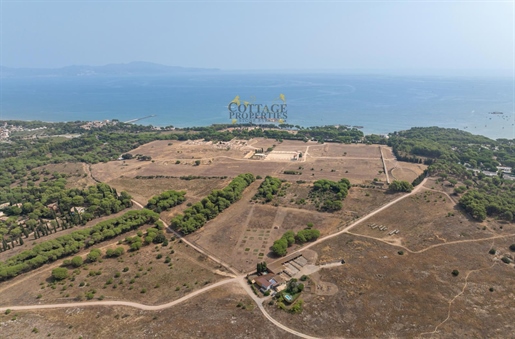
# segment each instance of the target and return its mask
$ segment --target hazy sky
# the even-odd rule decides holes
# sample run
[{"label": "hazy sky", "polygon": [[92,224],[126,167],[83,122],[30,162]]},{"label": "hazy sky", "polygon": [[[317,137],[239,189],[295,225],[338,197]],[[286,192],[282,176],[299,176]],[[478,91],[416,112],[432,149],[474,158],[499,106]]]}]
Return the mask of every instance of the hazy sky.
[{"label": "hazy sky", "polygon": [[98,65],[136,61],[149,61],[169,65],[231,69],[293,69],[312,70],[319,69],[430,70],[434,69],[467,70],[503,69],[510,75],[514,65],[514,3],[509,1],[501,2],[419,2],[415,1],[355,2],[294,2],[131,2],[127,1],[93,2],[82,1],[60,2],[45,1],[27,2],[1,0],[1,65],[13,67],[58,67],[76,64]]}]

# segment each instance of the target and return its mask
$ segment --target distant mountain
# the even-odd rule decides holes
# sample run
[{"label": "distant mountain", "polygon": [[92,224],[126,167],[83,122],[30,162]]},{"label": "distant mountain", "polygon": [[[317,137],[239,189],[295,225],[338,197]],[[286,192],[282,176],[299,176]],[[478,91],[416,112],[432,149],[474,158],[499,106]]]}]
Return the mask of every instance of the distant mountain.
[{"label": "distant mountain", "polygon": [[148,62],[132,62],[125,64],[109,64],[101,66],[76,65],[59,68],[13,68],[0,66],[0,76],[5,78],[10,77],[65,77],[88,76],[120,76],[143,75],[167,75],[183,73],[200,72],[216,72],[220,69],[194,68],[189,68],[174,66],[169,66]]}]

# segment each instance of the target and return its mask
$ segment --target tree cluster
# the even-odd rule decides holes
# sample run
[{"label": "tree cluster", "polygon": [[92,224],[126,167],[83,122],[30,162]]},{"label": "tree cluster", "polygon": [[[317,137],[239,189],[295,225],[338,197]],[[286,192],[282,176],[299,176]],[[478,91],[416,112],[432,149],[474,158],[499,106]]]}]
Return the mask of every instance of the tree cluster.
[{"label": "tree cluster", "polygon": [[107,185],[102,183],[83,189],[65,189],[65,180],[61,178],[55,181],[42,183],[38,186],[8,188],[0,189],[0,202],[8,201],[9,205],[3,208],[4,213],[10,217],[4,221],[0,221],[0,237],[2,241],[1,251],[14,247],[16,243],[23,245],[23,236],[27,239],[31,233],[36,239],[58,231],[85,224],[92,219],[118,212],[132,205],[131,196],[123,191],[119,196],[116,190]]},{"label": "tree cluster", "polygon": [[158,213],[167,210],[183,203],[187,199],[185,198],[186,192],[184,191],[179,191],[169,190],[162,193],[151,198],[148,202],[146,207]]},{"label": "tree cluster", "polygon": [[258,189],[258,192],[255,194],[254,199],[263,199],[267,202],[270,202],[273,198],[273,196],[277,194],[279,192],[282,183],[280,179],[269,176],[266,176],[264,180]]},{"label": "tree cluster", "polygon": [[402,181],[394,180],[389,186],[388,190],[391,192],[411,192],[413,189],[413,185],[410,183],[406,181]]},{"label": "tree cluster", "polygon": [[188,234],[193,232],[204,225],[209,220],[214,218],[233,203],[240,199],[243,191],[248,186],[255,180],[254,176],[250,173],[241,174],[236,177],[222,190],[214,190],[206,197],[199,202],[186,209],[183,213],[178,215],[172,219],[171,226],[180,231],[184,234]]},{"label": "tree cluster", "polygon": [[351,187],[350,180],[343,178],[337,182],[325,179],[318,180],[314,182],[312,190],[309,194],[309,198],[312,200],[319,211],[324,211],[331,212],[341,210],[343,206],[341,201],[348,195],[348,191]]},{"label": "tree cluster", "polygon": [[272,251],[275,255],[280,256],[286,256],[288,247],[289,247],[296,243],[300,244],[304,243],[308,241],[313,241],[319,238],[320,234],[320,231],[316,229],[305,229],[298,232],[297,235],[291,230],[284,233],[282,237],[274,242],[272,247]]},{"label": "tree cluster", "polygon": [[502,189],[494,186],[484,186],[476,189],[472,189],[468,191],[460,198],[459,202],[460,206],[474,218],[477,220],[481,221],[485,220],[487,216],[495,217],[512,222],[515,211],[515,191],[510,189]]},{"label": "tree cluster", "polygon": [[35,269],[45,264],[78,252],[82,249],[111,238],[138,228],[143,225],[155,223],[159,218],[158,214],[148,209],[130,211],[119,217],[103,221],[92,227],[76,231],[64,236],[58,237],[52,240],[45,241],[35,245],[32,249],[24,251],[10,258],[6,261],[0,263],[0,280],[5,280],[16,276],[21,273]]}]

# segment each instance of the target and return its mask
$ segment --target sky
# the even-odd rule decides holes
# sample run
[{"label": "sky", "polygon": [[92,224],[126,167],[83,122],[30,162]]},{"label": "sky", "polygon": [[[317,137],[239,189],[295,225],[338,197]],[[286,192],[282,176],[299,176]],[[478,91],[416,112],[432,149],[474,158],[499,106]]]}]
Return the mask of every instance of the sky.
[{"label": "sky", "polygon": [[511,75],[514,69],[514,30],[515,2],[427,1],[375,1],[289,2],[239,1],[212,2],[140,1],[16,1],[0,0],[0,65],[11,67],[34,67],[49,68],[73,65],[99,65],[137,61],[146,61],[175,66],[217,68],[228,70],[381,70],[405,72],[424,72],[451,70],[458,73],[495,71]]}]

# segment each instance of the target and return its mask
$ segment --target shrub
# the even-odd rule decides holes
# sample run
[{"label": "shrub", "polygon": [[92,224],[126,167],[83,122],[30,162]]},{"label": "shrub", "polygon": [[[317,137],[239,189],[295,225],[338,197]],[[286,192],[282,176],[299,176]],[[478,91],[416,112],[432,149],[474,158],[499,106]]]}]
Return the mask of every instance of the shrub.
[{"label": "shrub", "polygon": [[117,257],[118,257],[124,254],[125,251],[123,247],[117,247],[114,251],[114,256]]},{"label": "shrub", "polygon": [[83,260],[81,256],[76,256],[71,259],[71,265],[77,268],[83,265]]},{"label": "shrub", "polygon": [[505,256],[500,260],[506,264],[510,264],[512,261],[512,260]]},{"label": "shrub", "polygon": [[492,248],[489,250],[489,254],[494,255],[495,255],[496,251],[496,249]]},{"label": "shrub", "polygon": [[452,275],[456,277],[457,276],[459,275],[459,271],[457,270],[453,270],[452,273]]},{"label": "shrub", "polygon": [[102,254],[100,250],[101,249],[92,249],[88,255],[87,256],[88,260],[91,262],[96,262],[100,258]]},{"label": "shrub", "polygon": [[59,267],[52,270],[52,277],[56,280],[63,280],[67,278],[68,276],[68,271],[67,269],[62,267]]},{"label": "shrub", "polygon": [[511,244],[509,247],[510,250],[515,252],[515,244]]},{"label": "shrub", "polygon": [[303,299],[298,299],[292,306],[289,311],[291,312],[289,313],[298,314],[302,312]]}]

